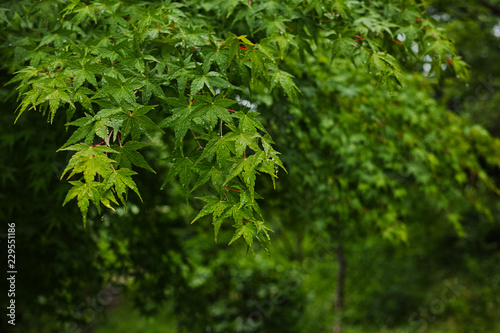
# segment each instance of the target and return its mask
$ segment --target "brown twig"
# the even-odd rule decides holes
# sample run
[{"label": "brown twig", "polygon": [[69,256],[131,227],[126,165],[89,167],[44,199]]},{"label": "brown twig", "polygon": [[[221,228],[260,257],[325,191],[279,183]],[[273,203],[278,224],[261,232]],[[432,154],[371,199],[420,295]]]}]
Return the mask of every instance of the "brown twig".
[{"label": "brown twig", "polygon": [[111,130],[109,135],[108,138],[108,143],[111,139],[111,137],[113,133],[113,130]]},{"label": "brown twig", "polygon": [[193,136],[199,147],[198,149],[203,150],[204,148],[204,146],[203,148],[197,139],[193,131],[191,130],[190,130]]},{"label": "brown twig", "polygon": [[90,147],[95,147],[100,145],[105,144],[105,141],[100,142],[102,143],[95,144]]},{"label": "brown twig", "polygon": [[237,190],[224,187],[224,190],[228,191],[241,192],[241,190]]}]

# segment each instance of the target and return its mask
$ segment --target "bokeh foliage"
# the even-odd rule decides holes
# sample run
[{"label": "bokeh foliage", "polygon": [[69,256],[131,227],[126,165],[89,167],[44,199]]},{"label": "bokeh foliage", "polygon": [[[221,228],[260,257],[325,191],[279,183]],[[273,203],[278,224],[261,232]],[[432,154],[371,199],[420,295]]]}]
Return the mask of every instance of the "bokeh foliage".
[{"label": "bokeh foliage", "polygon": [[[462,14],[469,2],[434,1],[426,13],[419,1],[156,1],[22,1],[5,2],[0,9],[2,52],[4,106],[2,116],[2,219],[17,224],[20,286],[18,297],[19,330],[79,331],[106,313],[103,306],[126,297],[146,316],[170,315],[180,332],[302,332],[331,330],[336,276],[335,248],[342,243],[348,263],[344,323],[365,331],[398,328],[420,331],[443,322],[453,332],[493,332],[498,314],[500,274],[494,264],[498,259],[498,174],[500,142],[497,138],[495,83],[474,101],[457,103],[459,96],[477,94],[477,86],[497,70],[483,65],[484,53],[493,55],[498,12],[484,0],[477,16]],[[464,287],[432,321],[419,311],[440,297],[445,282],[457,278]],[[483,37],[482,49],[468,46],[475,31]],[[485,110],[480,121],[487,129],[474,123],[476,109]]]}]

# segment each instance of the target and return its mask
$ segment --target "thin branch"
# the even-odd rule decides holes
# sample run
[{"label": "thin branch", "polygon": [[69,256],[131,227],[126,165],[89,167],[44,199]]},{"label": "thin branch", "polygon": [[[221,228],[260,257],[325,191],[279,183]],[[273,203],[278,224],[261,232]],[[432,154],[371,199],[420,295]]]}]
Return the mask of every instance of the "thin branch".
[{"label": "thin branch", "polygon": [[111,130],[109,135],[108,138],[108,142],[109,142],[113,133],[113,130]]},{"label": "thin branch", "polygon": [[105,144],[105,141],[103,141],[97,144],[92,145],[91,147],[95,147],[100,145]]},{"label": "thin branch", "polygon": [[190,130],[193,136],[199,147],[198,149],[203,150],[204,148],[204,146],[203,148],[197,139],[193,131],[191,130]]}]

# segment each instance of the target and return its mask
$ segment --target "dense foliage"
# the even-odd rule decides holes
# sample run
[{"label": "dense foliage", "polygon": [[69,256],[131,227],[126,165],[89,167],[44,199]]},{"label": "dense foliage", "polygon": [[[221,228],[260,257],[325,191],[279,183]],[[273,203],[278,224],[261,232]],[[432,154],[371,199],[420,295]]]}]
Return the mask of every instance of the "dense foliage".
[{"label": "dense foliage", "polygon": [[[422,322],[405,319],[427,299],[418,289],[454,276],[453,269],[441,269],[435,277],[417,276],[423,267],[419,256],[434,254],[431,248],[414,249],[412,244],[433,240],[436,248],[450,236],[451,247],[463,252],[477,243],[490,244],[483,221],[498,220],[498,168],[500,164],[500,140],[462,115],[458,107],[445,108],[461,93],[470,71],[437,18],[449,3],[436,1],[428,17],[419,1],[171,1],[23,1],[4,2],[0,8],[3,69],[11,91],[3,90],[7,98],[17,97],[16,115],[3,114],[2,147],[7,153],[1,180],[14,202],[1,218],[17,220],[22,238],[44,230],[38,246],[47,250],[43,261],[77,258],[69,272],[64,264],[56,267],[57,292],[48,292],[49,281],[21,299],[36,298],[37,307],[24,311],[27,319],[52,312],[69,332],[95,319],[74,305],[106,284],[127,286],[127,294],[144,313],[153,314],[170,299],[179,326],[192,331],[296,332],[325,330],[332,322],[371,323],[380,328],[405,323],[422,328]],[[275,262],[258,255],[244,260],[214,243],[205,223],[210,216],[216,238],[230,244],[242,237],[252,253],[255,240]],[[402,255],[417,259],[411,268],[394,268],[382,259],[379,271],[370,266],[379,254],[388,260]],[[38,213],[43,222],[31,231],[19,219],[27,197],[37,206],[25,211],[27,221]],[[345,293],[352,296],[351,307],[343,308],[343,255],[338,248],[343,248],[350,264]],[[367,271],[375,278],[363,295],[353,279],[366,280]],[[452,306],[466,314],[462,328],[476,319],[459,300]],[[338,274],[334,318],[331,310],[334,274]],[[75,222],[74,199],[83,217],[83,228]],[[412,283],[415,294],[402,292],[397,283]],[[385,293],[378,286],[385,280],[397,286]],[[326,256],[316,258],[319,243],[325,244]],[[469,269],[470,262],[456,261],[456,268]],[[325,282],[312,281],[311,274],[325,275]],[[278,249],[270,251],[271,229]],[[314,262],[315,272],[305,269],[304,262]],[[338,269],[330,270],[334,255],[339,261]],[[67,250],[70,244],[80,242],[71,255]],[[471,67],[471,83],[480,80]],[[47,124],[32,112],[41,111]],[[24,156],[16,155],[15,150],[29,152]],[[19,172],[27,175],[22,186]],[[447,259],[434,258],[436,266]]]}]

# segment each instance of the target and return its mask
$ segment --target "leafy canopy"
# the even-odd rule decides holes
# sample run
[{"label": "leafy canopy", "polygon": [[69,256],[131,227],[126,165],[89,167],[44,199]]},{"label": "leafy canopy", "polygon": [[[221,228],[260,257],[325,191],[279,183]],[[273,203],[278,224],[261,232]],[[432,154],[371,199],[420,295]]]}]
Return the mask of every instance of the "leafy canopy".
[{"label": "leafy canopy", "polygon": [[51,123],[55,117],[65,113],[68,129],[72,134],[60,150],[75,151],[63,173],[72,186],[63,203],[76,199],[85,223],[91,201],[99,212],[101,204],[111,209],[120,203],[126,204],[129,189],[141,196],[133,178],[138,168],[153,172],[141,151],[145,147],[165,140],[174,142],[168,153],[171,165],[163,187],[177,179],[186,196],[208,183],[214,194],[198,198],[205,204],[193,222],[207,215],[212,215],[216,239],[223,222],[230,220],[236,230],[230,243],[242,237],[251,250],[255,238],[267,249],[270,237],[257,200],[262,198],[256,191],[258,175],[267,174],[275,185],[279,168],[285,169],[274,142],[261,117],[251,102],[266,95],[279,96],[286,107],[307,109],[307,97],[298,89],[296,78],[309,75],[299,68],[312,62],[325,64],[339,73],[343,70],[335,67],[340,58],[375,79],[381,92],[391,92],[404,86],[404,70],[401,59],[415,62],[425,55],[431,55],[433,72],[440,76],[444,64],[451,65],[460,76],[466,77],[465,66],[447,36],[428,19],[423,17],[421,6],[415,1],[374,1],[370,2],[334,0],[244,1],[125,1],[107,0],[96,2],[54,0],[42,1],[25,0],[5,4],[0,19],[7,48],[5,56],[15,74],[10,83],[16,84],[19,95],[18,118],[28,110],[41,111]]}]

